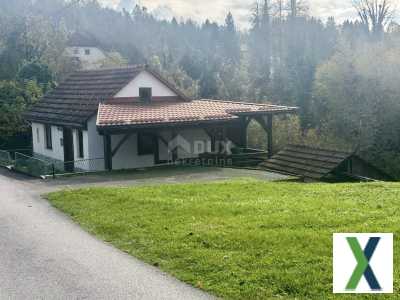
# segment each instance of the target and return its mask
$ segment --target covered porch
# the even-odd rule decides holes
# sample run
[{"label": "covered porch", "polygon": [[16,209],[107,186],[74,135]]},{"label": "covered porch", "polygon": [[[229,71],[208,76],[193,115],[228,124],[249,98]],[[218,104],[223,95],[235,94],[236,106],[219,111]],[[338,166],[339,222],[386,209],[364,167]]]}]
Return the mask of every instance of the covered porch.
[{"label": "covered porch", "polygon": [[99,106],[97,125],[98,133],[103,136],[105,169],[110,170],[151,167],[166,164],[170,164],[189,159],[197,159],[214,155],[228,155],[240,149],[247,149],[249,123],[254,119],[264,129],[268,142],[266,155],[270,157],[274,154],[273,143],[273,133],[274,115],[295,113],[297,109],[293,107],[209,100],[198,100],[183,103],[179,102],[142,104],[125,101],[122,103],[112,100]]}]

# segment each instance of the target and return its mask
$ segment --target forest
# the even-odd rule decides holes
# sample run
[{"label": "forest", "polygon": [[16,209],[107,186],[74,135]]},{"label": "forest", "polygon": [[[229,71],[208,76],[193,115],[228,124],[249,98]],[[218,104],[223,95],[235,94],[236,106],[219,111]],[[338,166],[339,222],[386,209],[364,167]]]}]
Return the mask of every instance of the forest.
[{"label": "forest", "polygon": [[[3,143],[10,137],[29,131],[29,125],[23,119],[23,113],[77,67],[63,55],[69,36],[75,32],[87,33],[95,37],[104,50],[121,53],[121,57],[104,62],[105,66],[117,66],[129,64],[149,64],[167,77],[191,98],[208,98],[279,104],[299,107],[299,116],[287,117],[275,123],[275,148],[279,149],[288,143],[299,143],[344,150],[355,151],[364,158],[400,179],[400,26],[396,21],[396,2],[388,0],[353,0],[353,7],[359,18],[338,23],[333,17],[323,20],[310,14],[310,4],[303,0],[266,0],[255,2],[247,8],[251,27],[247,30],[239,30],[234,17],[227,8],[225,23],[219,24],[206,19],[201,23],[190,20],[159,20],[144,7],[137,6],[132,10],[107,8],[92,0],[0,0],[0,135]],[[255,124],[251,124],[249,138],[251,147],[261,148],[265,146],[265,133]]]}]

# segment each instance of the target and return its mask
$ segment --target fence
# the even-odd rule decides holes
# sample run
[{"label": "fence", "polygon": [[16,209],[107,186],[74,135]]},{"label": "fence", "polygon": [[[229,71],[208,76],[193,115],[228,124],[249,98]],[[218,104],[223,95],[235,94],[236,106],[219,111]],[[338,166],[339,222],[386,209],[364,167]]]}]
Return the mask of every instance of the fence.
[{"label": "fence", "polygon": [[89,159],[66,162],[58,161],[44,158],[32,157],[32,149],[16,149],[12,150],[0,150],[0,166],[13,167],[16,171],[36,177],[42,177],[59,175],[98,172],[106,171],[105,170],[104,158]]},{"label": "fence", "polygon": [[12,158],[15,158],[15,153],[18,153],[23,154],[29,156],[33,156],[33,152],[32,148],[21,148],[17,149],[5,150],[9,152]]},{"label": "fence", "polygon": [[42,177],[50,175],[54,175],[54,164],[40,159],[36,158],[17,152],[15,154],[14,169],[20,172],[33,176],[38,177]]},{"label": "fence", "polygon": [[0,166],[4,166],[7,167],[13,165],[13,163],[14,163],[10,152],[2,150],[0,150]]},{"label": "fence", "polygon": [[199,156],[202,162],[206,165],[210,166],[231,167],[256,168],[261,163],[265,161],[268,157],[268,153],[264,151],[255,149],[235,149],[232,154],[204,153]]},{"label": "fence", "polygon": [[54,162],[55,174],[60,175],[64,174],[85,173],[98,172],[105,171],[105,169],[104,158],[97,158],[95,159],[89,159],[81,160],[66,162]]}]

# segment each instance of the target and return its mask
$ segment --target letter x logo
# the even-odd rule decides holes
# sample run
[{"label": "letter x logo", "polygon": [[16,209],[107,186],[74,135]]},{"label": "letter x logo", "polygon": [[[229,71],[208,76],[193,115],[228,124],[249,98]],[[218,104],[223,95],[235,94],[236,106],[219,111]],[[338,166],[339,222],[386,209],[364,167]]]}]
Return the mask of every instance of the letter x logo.
[{"label": "letter x logo", "polygon": [[379,237],[373,237],[369,238],[368,242],[364,250],[362,250],[357,238],[355,237],[346,237],[347,241],[357,261],[357,265],[346,287],[346,290],[355,290],[357,287],[362,277],[364,276],[372,291],[373,290],[381,290],[381,287],[369,263],[381,238]]}]

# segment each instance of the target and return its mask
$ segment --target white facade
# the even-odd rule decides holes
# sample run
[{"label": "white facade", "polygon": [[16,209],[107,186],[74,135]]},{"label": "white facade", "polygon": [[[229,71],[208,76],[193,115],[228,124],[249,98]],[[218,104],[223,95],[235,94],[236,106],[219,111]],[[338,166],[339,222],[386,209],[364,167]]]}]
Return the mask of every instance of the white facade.
[{"label": "white facade", "polygon": [[38,156],[42,156],[47,157],[51,159],[60,161],[64,161],[64,157],[63,138],[63,131],[62,127],[55,126],[51,126],[52,142],[52,149],[48,149],[46,145],[46,140],[45,125],[37,123],[32,123],[32,131],[33,145],[34,153],[38,155]]},{"label": "white facade", "polygon": [[[75,168],[92,171],[104,169],[104,148],[103,137],[98,133],[96,125],[97,115],[94,115],[87,123],[86,130],[82,130],[83,140],[83,157],[79,157],[79,143],[78,130],[73,128],[73,144],[75,163]],[[151,167],[155,165],[155,155],[138,155],[138,139],[137,134],[132,134],[119,149],[112,160],[113,170]],[[46,149],[45,128],[44,124],[33,123],[32,126],[34,153],[38,156],[44,156],[62,162],[64,161],[63,132],[63,127],[52,126],[52,133],[53,149]],[[177,140],[178,146],[178,158],[197,158],[200,153],[211,151],[211,142],[209,137],[203,129],[186,129],[176,133],[180,136]],[[153,97],[166,97],[177,96],[175,92],[170,89],[150,73],[145,70],[116,94],[115,97],[139,97],[139,88],[144,87],[151,87],[152,91]],[[172,160],[172,154],[165,142],[170,142],[173,136],[171,130],[160,130],[159,134],[165,141],[159,140],[159,159],[162,161],[168,161]],[[111,135],[111,141],[112,149],[114,149],[125,135]]]},{"label": "white facade", "polygon": [[152,94],[154,97],[161,96],[166,97],[177,96],[175,92],[174,92],[161,82],[155,77],[150,73],[146,71],[143,71],[125,87],[115,95],[115,98],[130,97],[139,97],[139,88],[152,88]]},{"label": "white facade", "polygon": [[101,49],[94,47],[67,47],[65,50],[65,56],[70,57],[76,59],[80,61],[83,70],[97,69],[101,68],[102,64],[103,64],[106,57],[105,53]]}]

